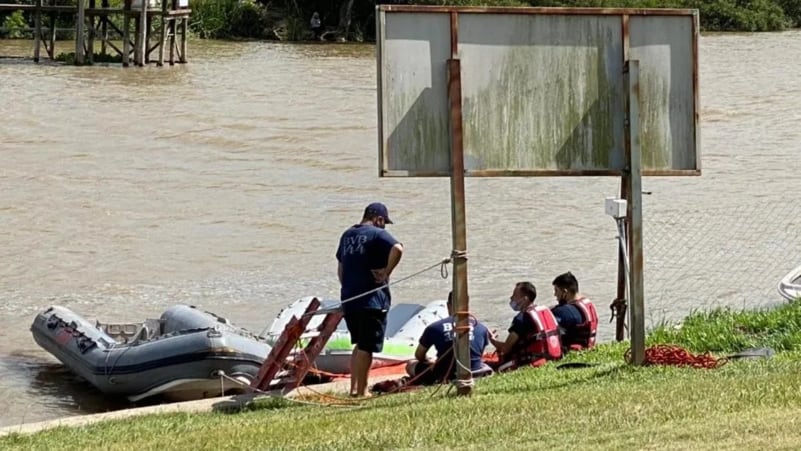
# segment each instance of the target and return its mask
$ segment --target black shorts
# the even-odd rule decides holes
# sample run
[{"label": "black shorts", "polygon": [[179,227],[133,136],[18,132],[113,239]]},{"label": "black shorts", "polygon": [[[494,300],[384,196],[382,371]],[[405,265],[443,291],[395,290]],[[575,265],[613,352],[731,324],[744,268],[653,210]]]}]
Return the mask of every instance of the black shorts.
[{"label": "black shorts", "polygon": [[351,343],[355,345],[357,349],[367,352],[381,352],[383,347],[387,322],[387,312],[382,310],[372,309],[360,309],[349,312],[344,315],[347,327],[351,337]]},{"label": "black shorts", "polygon": [[[454,372],[450,364],[453,360],[446,359],[435,364],[428,362],[419,362],[415,365],[414,374],[412,377],[412,385],[432,385],[444,383],[453,378]],[[446,374],[450,370],[451,375]]]}]

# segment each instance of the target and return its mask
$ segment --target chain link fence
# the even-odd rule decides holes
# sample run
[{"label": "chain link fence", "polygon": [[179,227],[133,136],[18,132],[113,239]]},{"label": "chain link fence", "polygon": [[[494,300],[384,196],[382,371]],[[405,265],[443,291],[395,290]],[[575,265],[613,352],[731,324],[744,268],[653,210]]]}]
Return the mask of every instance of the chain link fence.
[{"label": "chain link fence", "polygon": [[[801,205],[789,202],[785,204],[757,203],[732,207],[716,207],[681,212],[650,212],[644,218],[645,299],[647,316],[653,325],[667,318],[666,311],[710,310],[719,307],[738,309],[766,307],[783,301],[776,288],[781,278],[801,263]],[[654,310],[652,306],[664,306]]]}]

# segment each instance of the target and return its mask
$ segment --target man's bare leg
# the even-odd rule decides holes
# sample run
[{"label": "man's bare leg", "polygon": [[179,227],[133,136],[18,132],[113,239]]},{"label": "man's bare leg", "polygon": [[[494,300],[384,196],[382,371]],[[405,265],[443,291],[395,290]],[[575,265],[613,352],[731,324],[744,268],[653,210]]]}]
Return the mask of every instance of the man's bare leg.
[{"label": "man's bare leg", "polygon": [[357,387],[356,377],[356,373],[358,365],[357,360],[357,355],[358,349],[354,347],[351,357],[350,362],[351,377],[350,380],[350,389],[349,394],[354,397],[357,393],[356,387]]},{"label": "man's bare leg", "polygon": [[372,353],[355,348],[353,352],[351,360],[351,395],[362,397],[366,395],[367,381],[369,372],[372,362]]}]

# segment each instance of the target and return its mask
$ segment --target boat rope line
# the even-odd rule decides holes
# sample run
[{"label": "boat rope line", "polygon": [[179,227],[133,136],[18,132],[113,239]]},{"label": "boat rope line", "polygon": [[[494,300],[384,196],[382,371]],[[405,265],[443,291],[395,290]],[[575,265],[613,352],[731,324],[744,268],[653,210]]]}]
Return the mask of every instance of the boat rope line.
[{"label": "boat rope line", "polygon": [[447,279],[449,274],[448,275],[447,265],[451,263],[456,259],[467,259],[466,251],[452,250],[451,255],[442,259],[436,263],[428,266],[418,271],[406,276],[392,282],[388,282],[378,287],[351,297],[341,301],[341,305],[361,298],[362,297],[403,282],[413,278],[438,267],[440,268],[440,274],[443,279]]},{"label": "boat rope line", "polygon": [[[385,391],[384,394],[389,394],[404,391],[410,391],[414,389],[420,388],[420,386],[412,384],[425,374],[433,370],[434,365],[450,353],[453,349],[449,349],[446,353],[438,357],[435,362],[419,373],[411,377],[406,376],[401,378],[402,383],[396,384],[391,388]],[[308,384],[302,384],[298,387],[303,387],[307,390],[320,396],[340,401],[353,402],[355,398],[343,398],[332,395],[323,394],[313,389]],[[303,357],[306,361],[309,372],[323,376],[334,377],[342,377],[342,375],[323,371],[313,367],[313,364],[309,364],[307,355],[302,353]],[[299,365],[294,362],[287,362],[291,366],[296,367]],[[452,369],[453,361],[446,374],[446,378]],[[394,380],[388,379],[387,381],[393,382]],[[364,398],[368,400],[373,398]]]},{"label": "boat rope line", "polygon": [[[316,315],[325,314],[340,310],[344,304],[406,281],[432,270],[436,268],[440,268],[440,275],[444,280],[449,277],[447,265],[457,260],[467,260],[467,251],[453,249],[449,256],[442,259],[417,271],[391,282],[387,282],[375,288],[340,301],[339,305],[334,308],[320,309],[305,315]],[[389,390],[385,391],[385,394],[408,390],[420,387],[412,384],[426,373],[432,371],[437,362],[455,350],[456,340],[454,340],[454,346],[443,355],[438,357],[434,363],[424,370],[410,378],[406,377],[402,378],[402,383],[396,385]],[[324,398],[328,398],[337,401],[336,405],[348,404],[352,406],[355,399],[351,398],[346,399],[320,393],[312,389],[307,385],[301,384],[297,387],[302,387]],[[432,396],[439,390],[451,373],[455,364],[468,371],[472,370],[453,358],[448,369],[439,385],[431,395]],[[341,375],[330,373],[320,370],[312,365],[308,365],[308,371],[313,374],[331,377],[340,377]],[[453,384],[459,387],[474,386],[472,378],[467,380],[453,380]],[[458,328],[457,334],[463,334],[469,331],[469,326]],[[221,373],[220,377],[226,377],[241,385],[248,385]],[[252,391],[264,394],[270,394],[261,390],[248,386]],[[258,335],[263,337],[269,325]],[[302,343],[298,340],[295,348],[301,348]],[[470,318],[476,319],[471,313],[467,312]],[[287,362],[292,366],[298,366],[293,362]],[[326,405],[328,404],[310,403],[316,405]],[[303,352],[303,358],[309,358]],[[461,315],[466,312],[457,312]]]},{"label": "boat rope line", "polygon": [[248,384],[242,381],[227,375],[222,371],[218,372],[222,383],[223,380],[227,380],[244,387],[251,391],[270,398],[275,398],[284,399],[291,402],[306,405],[310,405],[320,407],[346,407],[357,408],[362,406],[349,403],[348,404],[342,403],[318,403],[279,395],[266,391],[261,390],[251,386]]},{"label": "boat rope line", "polygon": [[122,347],[115,343],[106,351],[106,355],[104,361],[104,374],[106,377],[108,382],[113,384],[113,373],[115,368],[117,364],[124,355],[131,349],[130,345],[124,347],[124,348],[116,357],[110,368],[108,362],[112,350]]},{"label": "boat rope line", "polygon": [[[380,286],[351,297],[341,301],[339,305],[334,308],[322,308],[308,314],[311,316],[330,313],[341,309],[341,306],[348,302],[356,300],[365,296],[406,281],[438,267],[440,268],[440,274],[443,279],[447,279],[449,275],[447,265],[457,259],[467,259],[466,251],[453,250],[450,256],[442,259],[435,263],[409,275],[403,277],[394,281],[385,283]],[[271,326],[271,324],[267,324],[258,336],[263,338],[264,335]]]}]

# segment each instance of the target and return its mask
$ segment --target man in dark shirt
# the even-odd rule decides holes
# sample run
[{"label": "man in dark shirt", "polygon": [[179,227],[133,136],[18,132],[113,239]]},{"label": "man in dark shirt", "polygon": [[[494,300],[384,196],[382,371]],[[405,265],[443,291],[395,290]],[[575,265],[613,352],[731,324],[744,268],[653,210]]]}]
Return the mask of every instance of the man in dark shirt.
[{"label": "man in dark shirt", "polygon": [[[450,316],[428,325],[421,336],[415,354],[416,360],[410,362],[407,366],[407,373],[413,377],[412,385],[431,385],[451,379],[455,376],[457,370],[454,355],[454,333],[455,321],[453,303],[453,293],[451,292],[448,297],[447,307]],[[474,376],[479,377],[490,373],[491,369],[482,362],[481,358],[490,338],[487,327],[473,318],[470,318],[470,330],[469,334],[470,350],[470,366]],[[428,359],[426,354],[433,345],[437,352],[437,359],[434,363]]]},{"label": "man in dark shirt", "polygon": [[578,281],[572,273],[568,272],[558,276],[553,280],[554,294],[558,304],[551,308],[559,326],[562,339],[563,348],[566,352],[572,342],[578,326],[585,322],[580,310],[576,307],[574,302],[581,297],[578,293]]},{"label": "man in dark shirt", "polygon": [[352,226],[342,234],[336,254],[338,262],[338,276],[341,286],[341,298],[344,318],[351,337],[351,341],[355,346],[351,359],[351,396],[365,396],[368,375],[372,362],[373,353],[382,351],[385,335],[387,313],[391,304],[391,298],[388,282],[390,275],[402,257],[403,249],[402,245],[384,229],[386,224],[392,224],[385,204],[375,202],[366,207],[361,223]]},{"label": "man in dark shirt", "polygon": [[536,331],[536,325],[526,311],[533,306],[537,295],[535,286],[530,282],[523,281],[516,284],[511,295],[509,304],[512,309],[517,312],[508,331],[509,332],[505,341],[501,341],[491,336],[490,339],[491,343],[502,356],[501,363],[504,363],[507,359],[518,351],[520,346],[524,345],[524,340]]}]

